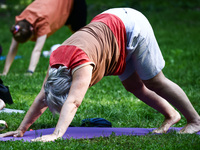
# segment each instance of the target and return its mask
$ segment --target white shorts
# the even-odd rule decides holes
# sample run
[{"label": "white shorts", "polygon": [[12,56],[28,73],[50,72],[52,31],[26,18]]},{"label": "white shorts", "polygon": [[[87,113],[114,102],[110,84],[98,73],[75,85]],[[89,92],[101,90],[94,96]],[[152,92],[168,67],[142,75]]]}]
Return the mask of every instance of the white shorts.
[{"label": "white shorts", "polygon": [[147,80],[152,78],[158,74],[164,67],[165,66],[165,62],[162,55],[154,34],[153,30],[149,22],[144,15],[136,10],[129,8],[113,8],[115,9],[111,9],[104,12],[102,13],[110,13],[115,15],[119,17],[123,22],[125,26],[126,30],[127,39],[126,48],[127,52],[126,65],[125,71],[119,77],[121,81],[125,80],[129,77],[136,71],[141,79],[143,80]]}]

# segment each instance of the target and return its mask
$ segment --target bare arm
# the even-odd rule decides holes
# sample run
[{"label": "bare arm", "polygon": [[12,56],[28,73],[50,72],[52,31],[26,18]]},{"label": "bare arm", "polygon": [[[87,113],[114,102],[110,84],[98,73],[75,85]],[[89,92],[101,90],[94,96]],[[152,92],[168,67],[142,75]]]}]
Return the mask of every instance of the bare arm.
[{"label": "bare arm", "polygon": [[40,92],[35,99],[33,103],[29,109],[23,120],[20,125],[18,129],[17,130],[21,132],[22,136],[23,136],[23,135],[34,122],[40,117],[47,108],[47,106],[44,101],[45,95],[43,87]]},{"label": "bare arm", "polygon": [[19,45],[17,41],[13,38],[12,39],[12,40],[8,54],[6,58],[6,60],[4,68],[2,75],[7,75],[7,73],[8,73],[10,68],[15,56],[16,56],[17,51],[18,49],[18,45]]},{"label": "bare arm", "polygon": [[31,58],[28,70],[30,70],[30,71],[34,72],[37,65],[38,64],[42,49],[46,40],[47,36],[48,35],[45,35],[41,36],[37,38],[35,46],[32,52]]},{"label": "bare arm", "polygon": [[67,99],[64,104],[61,110],[60,116],[54,132],[54,133],[50,135],[46,135],[38,138],[32,141],[42,141],[46,142],[47,141],[52,141],[63,136],[74,117],[79,106],[80,106],[82,101],[89,86],[91,80],[92,72],[92,66],[90,65],[88,65],[81,68],[74,72],[73,77],[72,84]]},{"label": "bare arm", "polygon": [[[44,86],[42,86],[42,88],[40,92],[35,99],[33,103],[29,109],[20,125],[16,131],[13,131],[2,134],[0,134],[0,137],[12,136],[17,137],[22,137],[24,134],[33,123],[40,117],[47,108],[47,106],[44,101],[45,95],[44,88],[43,88]],[[44,85],[44,84],[47,79],[48,75],[48,71],[47,70],[47,74],[44,80],[43,85]]]}]

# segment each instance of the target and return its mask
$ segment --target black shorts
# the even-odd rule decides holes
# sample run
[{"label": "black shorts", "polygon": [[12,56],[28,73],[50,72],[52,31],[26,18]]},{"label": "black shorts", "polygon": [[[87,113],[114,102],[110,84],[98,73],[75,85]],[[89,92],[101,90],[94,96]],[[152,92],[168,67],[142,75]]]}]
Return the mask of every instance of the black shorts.
[{"label": "black shorts", "polygon": [[87,17],[87,5],[85,1],[86,0],[74,0],[74,3],[72,11],[70,15],[65,24],[66,25],[71,25],[71,29],[74,31],[76,31],[80,29],[81,28],[86,25]]}]

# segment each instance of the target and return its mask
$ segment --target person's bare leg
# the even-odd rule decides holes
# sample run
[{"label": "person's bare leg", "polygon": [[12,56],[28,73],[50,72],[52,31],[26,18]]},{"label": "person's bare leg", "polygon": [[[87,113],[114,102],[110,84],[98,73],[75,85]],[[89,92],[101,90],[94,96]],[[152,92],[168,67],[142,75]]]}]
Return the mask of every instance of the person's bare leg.
[{"label": "person's bare leg", "polygon": [[150,90],[144,85],[142,81],[137,74],[138,73],[133,73],[129,78],[123,81],[122,82],[122,83],[127,90],[128,91],[132,93],[138,98],[148,105],[155,109],[161,113],[165,116],[165,119],[162,125],[157,129],[152,132],[156,133],[163,133],[167,132],[170,127],[171,126],[179,121],[181,118],[180,114],[165,100],[154,92]]},{"label": "person's bare leg", "polygon": [[200,117],[196,111],[195,110],[188,98],[184,92],[178,85],[166,78],[162,72],[161,72],[153,78],[149,80],[145,81],[143,81],[148,88],[154,91],[159,95],[165,99],[175,107],[184,115],[187,120],[187,125],[179,132],[184,133],[194,133],[200,131]]}]

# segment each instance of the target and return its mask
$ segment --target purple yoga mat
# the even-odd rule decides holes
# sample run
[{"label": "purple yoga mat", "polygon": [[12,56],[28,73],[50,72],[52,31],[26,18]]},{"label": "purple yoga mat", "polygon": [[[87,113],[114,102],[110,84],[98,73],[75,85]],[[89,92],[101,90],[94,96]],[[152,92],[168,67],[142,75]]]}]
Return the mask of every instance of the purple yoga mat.
[{"label": "purple yoga mat", "polygon": [[[68,139],[72,138],[77,139],[83,139],[99,137],[107,137],[111,135],[113,132],[116,136],[125,135],[145,135],[153,131],[156,128],[113,128],[87,127],[69,127],[65,134],[64,133],[63,139]],[[52,134],[55,128],[47,128],[49,129],[44,129],[29,131],[25,132],[24,136],[23,137],[19,137],[13,138],[15,137],[10,137],[0,138],[0,141],[4,141],[13,140],[13,141],[17,140],[21,140],[30,142],[32,138],[33,139],[39,137],[43,135]],[[178,131],[182,128],[172,127],[171,127],[169,131],[176,130],[174,131]],[[196,133],[200,135],[200,132]]]}]

